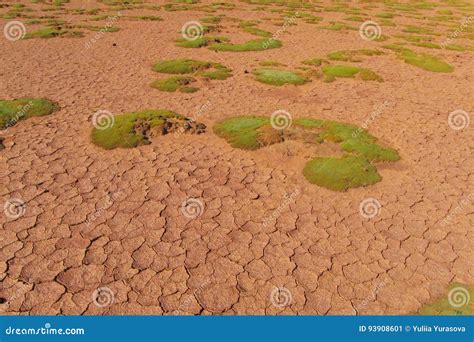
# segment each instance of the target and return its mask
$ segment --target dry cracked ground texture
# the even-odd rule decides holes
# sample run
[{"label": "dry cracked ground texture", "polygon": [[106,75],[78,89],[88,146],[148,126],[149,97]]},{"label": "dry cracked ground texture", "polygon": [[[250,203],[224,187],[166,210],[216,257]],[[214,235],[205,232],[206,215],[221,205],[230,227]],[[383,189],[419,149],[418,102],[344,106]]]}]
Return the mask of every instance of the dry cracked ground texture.
[{"label": "dry cracked ground texture", "polygon": [[[370,66],[387,80],[382,84],[345,80],[332,83],[313,82],[300,87],[270,88],[254,81],[244,72],[253,68],[256,60],[277,60],[289,64],[336,50],[362,48],[377,44],[357,39],[341,39],[338,32],[315,30],[301,23],[282,36],[285,45],[282,49],[236,54],[177,48],[172,42],[184,22],[204,15],[191,12],[160,12],[165,21],[149,24],[123,21],[120,32],[105,35],[87,50],[83,45],[90,37],[10,42],[1,38],[0,46],[3,51],[0,92],[6,99],[27,96],[46,97],[58,102],[62,109],[50,116],[23,121],[3,132],[5,149],[0,152],[0,204],[14,197],[26,201],[26,214],[14,221],[1,214],[0,259],[0,309],[7,314],[169,314],[177,312],[192,314],[409,314],[443,294],[450,282],[474,283],[473,205],[466,206],[446,226],[439,223],[473,191],[473,129],[454,131],[446,123],[447,114],[456,109],[472,110],[473,60],[467,54],[447,53],[445,58],[457,68],[450,74],[434,74],[409,66],[389,55],[373,60]],[[391,103],[370,127],[372,133],[399,150],[403,160],[380,168],[384,180],[374,186],[337,193],[306,183],[289,146],[272,147],[255,152],[236,151],[210,132],[200,136],[170,136],[158,138],[151,145],[129,150],[104,151],[90,143],[91,115],[99,108],[119,113],[146,108],[165,108],[190,116],[204,106],[200,120],[209,126],[219,118],[251,114],[266,115],[283,108],[296,117],[308,116],[362,124],[372,111],[385,100]],[[156,77],[149,67],[159,59],[190,57],[224,63],[235,71],[232,79],[211,84],[193,94],[164,94],[148,86]],[[379,200],[383,206],[378,216],[368,220],[359,214],[359,203],[368,196]],[[192,196],[204,202],[203,215],[191,220],[181,213],[181,203]],[[115,301],[104,308],[93,304],[92,295],[100,286],[111,288]],[[274,306],[269,298],[275,286],[289,289],[292,299],[285,307]],[[234,16],[250,14],[233,11]]]}]

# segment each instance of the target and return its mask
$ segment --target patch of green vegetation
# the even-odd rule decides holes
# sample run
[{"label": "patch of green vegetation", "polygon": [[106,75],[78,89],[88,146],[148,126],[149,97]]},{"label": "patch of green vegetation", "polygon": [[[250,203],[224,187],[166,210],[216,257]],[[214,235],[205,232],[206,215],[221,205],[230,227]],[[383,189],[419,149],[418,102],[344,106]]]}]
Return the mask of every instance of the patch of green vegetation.
[{"label": "patch of green vegetation", "polygon": [[187,76],[174,76],[165,79],[159,80],[154,81],[151,85],[151,87],[161,90],[161,91],[172,92],[178,91],[186,93],[190,93],[194,92],[198,90],[198,88],[192,87],[188,85],[196,81],[194,78]]},{"label": "patch of green vegetation", "polygon": [[350,26],[344,23],[338,22],[331,22],[327,25],[319,26],[323,29],[336,31],[347,30],[357,30],[357,28]]},{"label": "patch of green vegetation", "polygon": [[263,61],[259,62],[260,67],[261,66],[268,67],[282,66],[283,65],[279,62],[275,61]]},{"label": "patch of green vegetation", "polygon": [[224,120],[215,124],[214,127],[214,132],[219,136],[225,139],[233,147],[248,150],[255,150],[263,146],[258,139],[259,134],[258,129],[265,125],[269,125],[269,120],[267,117],[245,116],[240,116]]},{"label": "patch of green vegetation", "polygon": [[[206,79],[219,80],[223,80],[231,76],[231,70],[223,65],[222,64],[210,62],[187,59],[178,59],[176,60],[168,60],[159,62],[153,66],[153,70],[160,73],[180,75],[191,74],[196,77],[201,77]],[[195,82],[194,77],[182,76],[177,76],[155,81],[150,85],[154,88],[164,91],[173,92],[177,90],[179,91],[188,93],[197,91],[197,88],[189,86],[190,83]]]},{"label": "patch of green vegetation", "polygon": [[378,75],[374,72],[368,69],[365,69],[353,66],[343,65],[328,65],[323,67],[323,73],[325,77],[325,82],[330,82],[334,81],[337,77],[344,78],[351,78],[357,75],[361,77],[362,80],[366,81],[371,80],[381,82],[383,82],[383,78]]},{"label": "patch of green vegetation", "polygon": [[272,37],[272,33],[262,30],[256,27],[257,23],[252,21],[244,21],[240,22],[239,27],[243,28],[245,32],[251,33],[251,34],[263,37],[268,38]]},{"label": "patch of green vegetation", "polygon": [[321,66],[323,62],[326,62],[323,59],[319,58],[314,58],[312,59],[304,60],[302,63],[306,65],[315,66]]},{"label": "patch of green vegetation", "polygon": [[157,16],[148,15],[146,16],[128,16],[125,18],[129,19],[134,20],[153,21],[163,21],[163,19],[161,17]]},{"label": "patch of green vegetation", "polygon": [[306,143],[317,145],[326,141],[337,143],[346,154],[340,158],[332,157],[316,158],[308,162],[303,172],[308,181],[335,191],[343,191],[349,188],[373,184],[381,180],[381,178],[372,162],[392,162],[400,159],[398,153],[393,149],[378,144],[376,139],[365,130],[356,126],[339,122],[305,118],[294,119],[292,125],[283,130],[274,129],[271,124],[270,118],[255,116],[239,116],[221,121],[215,124],[214,131],[217,135],[224,138],[232,147],[249,150],[255,150],[273,144],[277,144],[289,139],[302,139],[301,129],[313,135],[313,140],[305,140]]},{"label": "patch of green vegetation", "polygon": [[200,19],[200,22],[217,25],[218,24],[221,22],[222,18],[221,16],[208,16],[210,17],[205,17]]},{"label": "patch of green vegetation", "polygon": [[363,60],[358,57],[362,55],[365,56],[374,56],[381,55],[384,53],[383,52],[379,50],[365,49],[362,49],[358,50],[346,50],[336,51],[331,53],[326,56],[330,60],[339,61],[360,62]]},{"label": "patch of green vegetation", "polygon": [[272,39],[260,39],[256,40],[251,40],[245,43],[241,44],[220,43],[211,45],[210,44],[209,48],[216,51],[224,51],[239,52],[256,51],[260,51],[268,49],[281,48],[282,44],[280,40]]},{"label": "patch of green vegetation", "polygon": [[20,120],[35,116],[41,116],[48,115],[59,109],[59,106],[50,100],[42,98],[20,98],[22,99],[10,100],[0,100],[0,129],[5,129],[16,124]]},{"label": "patch of green vegetation", "polygon": [[432,29],[430,28],[421,27],[410,25],[408,25],[403,31],[403,32],[410,33],[422,34],[433,35],[439,35],[441,34],[434,33]]},{"label": "patch of green vegetation", "polygon": [[210,62],[199,61],[190,59],[177,59],[175,60],[168,60],[162,61],[154,65],[153,68],[154,71],[162,73],[175,74],[182,74],[193,73],[199,71],[206,70],[212,67],[212,63]]},{"label": "patch of green vegetation", "polygon": [[263,68],[255,70],[254,75],[256,76],[256,80],[263,83],[277,86],[281,86],[287,84],[300,85],[308,82],[309,80],[299,74],[291,71],[267,68]]},{"label": "patch of green vegetation", "polygon": [[208,46],[212,44],[226,43],[229,42],[229,39],[225,37],[214,37],[202,36],[204,37],[200,37],[193,40],[187,40],[183,38],[180,38],[176,40],[176,46],[188,48],[198,48]]},{"label": "patch of green vegetation", "polygon": [[[70,34],[70,32],[66,30],[55,28],[57,27],[48,27],[46,28],[40,29],[32,32],[28,32],[24,37],[24,39],[41,38],[51,38],[61,36],[63,35]],[[82,34],[79,32],[74,33],[78,36]]]},{"label": "patch of green vegetation", "polygon": [[362,17],[356,16],[351,16],[346,18],[343,20],[350,21],[359,22],[363,22],[366,20]]},{"label": "patch of green vegetation", "polygon": [[104,129],[95,128],[92,130],[91,137],[93,143],[107,150],[118,148],[131,148],[150,143],[147,136],[136,130],[135,126],[138,120],[146,122],[151,129],[157,126],[161,126],[165,124],[166,119],[184,119],[186,118],[174,112],[166,110],[143,110],[145,111],[122,114],[114,117],[114,121],[112,125]]},{"label": "patch of green vegetation", "polygon": [[417,42],[413,44],[413,45],[421,47],[436,49],[441,49],[441,46],[435,43],[427,42]]},{"label": "patch of green vegetation", "polygon": [[[398,49],[398,55],[404,62],[418,67],[428,71],[435,72],[448,73],[453,71],[455,69],[453,67],[439,58],[435,56],[429,54],[421,53],[416,53],[408,49],[402,47]],[[391,46],[391,48],[396,50],[398,46]]]},{"label": "patch of green vegetation", "polygon": [[326,157],[316,158],[308,162],[304,168],[303,173],[305,177],[309,182],[334,191],[344,191],[350,188],[372,185],[378,182],[382,179],[374,166],[364,158],[359,156],[351,156],[347,155],[340,158],[330,157]]},{"label": "patch of green vegetation", "polygon": [[383,12],[376,14],[376,17],[388,19],[390,19],[394,17],[394,14],[389,12]]},{"label": "patch of green vegetation", "polygon": [[[426,305],[419,309],[418,314],[423,315],[474,315],[474,286],[458,283],[453,283],[449,286],[448,293],[444,296],[436,300],[431,304]],[[459,307],[455,307],[450,304],[450,294],[451,296],[451,301],[457,304],[462,304],[465,300],[465,304]]]}]

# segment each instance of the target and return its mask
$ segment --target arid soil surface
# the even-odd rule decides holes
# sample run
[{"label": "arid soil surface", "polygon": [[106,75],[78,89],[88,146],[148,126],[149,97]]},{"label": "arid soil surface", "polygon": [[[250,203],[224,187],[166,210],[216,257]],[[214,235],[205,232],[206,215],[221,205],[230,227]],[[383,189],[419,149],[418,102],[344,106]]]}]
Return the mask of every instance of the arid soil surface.
[{"label": "arid soil surface", "polygon": [[[0,204],[19,198],[25,203],[22,217],[12,218],[0,211],[0,312],[4,314],[343,314],[411,314],[440,297],[452,282],[474,284],[473,124],[454,130],[448,123],[448,113],[458,110],[473,112],[474,52],[408,46],[415,51],[436,55],[454,67],[453,73],[430,72],[406,63],[388,49],[384,55],[366,58],[358,64],[376,71],[385,82],[338,79],[329,83],[317,78],[301,86],[287,85],[279,87],[258,83],[251,74],[260,61],[277,61],[294,70],[306,59],[325,56],[332,51],[377,48],[399,41],[393,37],[407,25],[424,25],[424,20],[400,12],[393,20],[396,26],[380,26],[389,40],[382,42],[361,39],[358,29],[360,22],[346,22],[358,30],[324,30],[320,26],[349,17],[347,13],[324,11],[313,13],[323,18],[317,25],[297,19],[294,25],[276,26],[263,18],[281,18],[281,14],[251,4],[234,1],[234,9],[220,9],[210,14],[197,8],[210,2],[203,1],[185,10],[126,8],[112,25],[121,31],[105,33],[86,47],[98,32],[85,32],[84,36],[11,40],[1,38],[0,93],[3,99],[43,97],[59,103],[60,110],[47,116],[26,119],[0,132],[5,148],[0,150]],[[237,150],[213,133],[212,125],[220,119],[243,115],[269,116],[277,110],[286,110],[294,118],[307,117],[351,123],[360,126],[369,120],[368,131],[399,152],[401,161],[377,166],[383,179],[375,185],[336,192],[309,183],[300,172],[312,152],[296,142],[287,142],[253,151]],[[156,137],[150,145],[127,149],[105,150],[91,143],[92,115],[102,109],[117,115],[149,108],[168,109],[207,124],[206,134],[173,134]],[[259,20],[259,28],[274,33],[280,30],[281,48],[247,52],[216,52],[207,48],[189,49],[174,45],[184,23],[219,14],[243,20]],[[149,86],[161,76],[150,68],[157,61],[179,58],[215,61],[232,69],[232,77],[219,81],[200,81],[195,93],[163,92]],[[84,22],[89,16],[63,11],[40,12],[51,5],[21,1],[37,15],[51,15],[74,22]],[[239,43],[258,38],[223,20],[219,34]],[[114,15],[113,7],[91,1],[72,1],[61,8],[102,9],[98,15]],[[381,204],[372,218],[361,214],[360,203],[373,198]],[[182,205],[190,199],[199,200],[198,217],[183,214]],[[385,10],[381,4],[363,11],[369,20],[379,20],[374,15]],[[448,35],[445,23],[432,27],[442,35],[434,37],[439,44]],[[129,20],[126,16],[157,15],[162,21]],[[458,39],[457,44],[474,45],[471,39]],[[26,18],[0,19],[2,27],[11,19],[26,22]],[[370,121],[371,114],[383,105],[380,115]],[[436,10],[419,10],[423,15],[435,15]],[[25,24],[27,32],[41,27]],[[461,19],[447,24],[460,25]],[[106,25],[106,20],[91,24]]]}]

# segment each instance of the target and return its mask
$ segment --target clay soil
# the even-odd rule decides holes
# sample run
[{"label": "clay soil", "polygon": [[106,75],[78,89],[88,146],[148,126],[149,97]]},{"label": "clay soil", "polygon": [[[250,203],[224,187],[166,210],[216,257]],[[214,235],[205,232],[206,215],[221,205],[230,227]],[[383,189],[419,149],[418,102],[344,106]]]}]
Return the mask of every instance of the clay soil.
[{"label": "clay soil", "polygon": [[[453,73],[433,73],[402,62],[391,50],[383,55],[365,58],[359,65],[373,69],[385,82],[338,79],[331,83],[315,78],[303,85],[271,86],[255,81],[253,74],[260,61],[278,61],[291,69],[301,66],[302,60],[326,56],[330,51],[374,48],[397,41],[395,38],[384,43],[362,40],[357,30],[325,31],[319,27],[332,20],[341,21],[348,14],[323,11],[314,15],[324,17],[319,25],[297,21],[279,35],[284,47],[255,52],[218,52],[206,48],[187,49],[175,45],[183,23],[216,14],[245,20],[260,20],[258,27],[273,33],[282,28],[262,19],[281,16],[271,11],[256,11],[257,6],[235,1],[236,8],[210,14],[193,8],[177,11],[133,9],[122,11],[122,17],[113,24],[121,31],[105,33],[87,49],[85,46],[97,33],[87,31],[84,36],[24,39],[14,42],[1,38],[0,94],[3,98],[44,97],[59,103],[61,110],[47,116],[23,120],[1,132],[4,149],[0,149],[0,204],[12,198],[22,199],[26,207],[24,215],[14,220],[0,212],[0,312],[4,314],[415,314],[423,306],[446,294],[449,283],[474,284],[474,209],[472,199],[447,224],[442,221],[474,191],[473,154],[474,145],[472,126],[454,131],[446,122],[449,112],[460,109],[473,114],[473,53],[412,47],[411,49],[439,56],[454,67]],[[310,117],[362,125],[380,104],[389,103],[367,129],[384,143],[396,149],[402,158],[397,162],[377,166],[383,180],[375,185],[336,192],[308,183],[301,172],[305,162],[316,152],[293,140],[254,151],[236,150],[211,130],[216,121],[240,115],[270,116],[274,111],[285,110],[295,118]],[[169,109],[207,125],[206,134],[171,134],[154,138],[151,144],[131,149],[105,150],[91,143],[92,116],[99,109],[115,115],[149,108]],[[210,82],[199,80],[197,93],[165,92],[150,87],[150,83],[162,76],[152,70],[152,64],[165,59],[185,58],[218,62],[232,69],[232,78]],[[234,43],[259,38],[236,28],[235,22],[223,20],[220,34],[231,38]],[[359,205],[366,198],[376,198],[382,204],[378,215],[369,219],[360,214]],[[193,197],[204,204],[200,217],[187,218],[182,211],[182,203]],[[416,18],[402,16],[394,19],[396,27],[382,26],[384,34],[393,37],[407,24],[419,24]],[[87,16],[38,11],[47,5],[21,1],[41,14],[53,14],[71,22],[83,22]],[[115,12],[103,3],[71,1],[64,8],[100,8],[107,15]],[[113,300],[105,306],[95,305],[94,294],[99,288],[109,288]],[[157,15],[162,21],[129,20],[124,16]],[[290,300],[278,296],[275,304],[275,288],[290,294]],[[334,155],[334,146],[324,145],[319,152]],[[10,20],[26,21],[26,18],[0,19],[2,27]],[[382,11],[382,6],[364,12],[373,15]],[[41,25],[26,25],[27,30],[33,30]],[[103,21],[88,23],[93,25],[104,25]],[[361,23],[347,23],[357,28]]]}]

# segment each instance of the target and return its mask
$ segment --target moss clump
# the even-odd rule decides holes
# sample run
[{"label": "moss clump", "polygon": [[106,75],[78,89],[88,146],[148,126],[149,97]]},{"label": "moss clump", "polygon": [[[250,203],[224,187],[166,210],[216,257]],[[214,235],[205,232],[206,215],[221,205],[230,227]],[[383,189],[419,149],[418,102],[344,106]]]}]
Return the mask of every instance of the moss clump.
[{"label": "moss clump", "polygon": [[[155,81],[150,85],[154,88],[164,91],[173,92],[177,90],[181,92],[190,93],[198,90],[199,89],[188,85],[196,81],[195,77],[201,77],[206,79],[219,80],[223,80],[231,76],[231,70],[221,64],[217,63],[187,59],[179,59],[177,60],[168,60],[159,62],[153,66],[153,70],[161,73],[182,75]],[[193,77],[189,76],[183,76],[187,74],[192,74]]]},{"label": "moss clump", "polygon": [[256,77],[256,80],[263,83],[277,86],[281,86],[286,84],[290,84],[299,85],[307,83],[309,80],[299,74],[291,71],[275,69],[265,68],[257,69],[254,73]]},{"label": "moss clump", "polygon": [[365,81],[374,81],[383,82],[383,78],[378,75],[373,71],[369,69],[365,69],[353,66],[343,65],[328,65],[323,67],[323,73],[325,77],[325,82],[331,82],[338,78],[351,78],[357,75],[361,79]]},{"label": "moss clump", "polygon": [[280,48],[282,45],[281,41],[274,39],[258,39],[256,40],[251,40],[245,43],[241,44],[220,43],[211,45],[208,47],[212,50],[219,51],[242,52],[255,51],[260,51],[268,49]]},{"label": "moss clump", "polygon": [[271,67],[282,66],[283,64],[279,62],[275,61],[262,61],[258,63],[260,64],[258,65],[265,67]]},{"label": "moss clump", "polygon": [[369,162],[365,158],[357,156],[344,156],[340,158],[329,157],[315,158],[307,163],[303,171],[304,176],[310,183],[318,185],[334,191],[344,191],[350,188],[372,185],[380,181],[381,177],[378,173],[376,168]]},{"label": "moss clump", "polygon": [[314,58],[312,59],[304,60],[302,63],[306,65],[315,66],[321,66],[321,65],[324,61],[323,59],[319,58]]},{"label": "moss clump", "polygon": [[193,74],[197,76],[202,76],[206,78],[223,80],[231,76],[231,70],[221,64],[212,62],[192,60],[190,59],[178,59],[176,60],[170,60],[162,61],[158,63],[153,66],[153,70],[160,73],[175,74]]},{"label": "moss clump", "polygon": [[[474,315],[474,286],[457,283],[454,283],[449,286],[449,290],[447,294],[441,298],[438,299],[431,304],[426,305],[419,309],[418,314],[423,315]],[[450,301],[457,305],[465,302],[465,304],[459,307],[455,307],[449,303]],[[471,299],[468,302],[467,299]]]},{"label": "moss clump", "polygon": [[272,37],[272,33],[262,30],[256,27],[257,23],[256,22],[248,21],[244,21],[240,22],[239,27],[243,28],[245,32],[251,33],[251,34],[263,37],[268,38]]},{"label": "moss clump", "polygon": [[255,150],[261,147],[262,145],[259,141],[258,136],[259,134],[258,129],[263,126],[269,124],[269,119],[265,117],[259,117],[251,116],[249,117],[243,116],[227,119],[215,124],[214,131],[217,135],[224,138],[232,147],[249,150]]},{"label": "moss clump", "polygon": [[224,37],[208,37],[204,36],[193,40],[187,40],[183,38],[180,38],[176,40],[176,46],[188,48],[199,48],[208,46],[214,44],[226,43],[229,42],[229,39]]},{"label": "moss clump", "polygon": [[381,55],[384,53],[383,52],[379,50],[365,49],[362,49],[358,50],[346,50],[336,51],[331,53],[327,55],[328,60],[339,61],[360,62],[363,60],[359,57],[362,56],[376,56]]},{"label": "moss clump", "polygon": [[255,150],[265,146],[282,142],[286,140],[302,140],[306,143],[317,145],[329,141],[337,143],[346,154],[341,158],[332,157],[316,158],[309,162],[304,169],[304,175],[310,182],[337,191],[343,191],[349,188],[373,184],[381,180],[381,178],[372,162],[392,162],[400,159],[398,153],[393,149],[378,144],[376,139],[365,130],[356,126],[339,122],[305,118],[294,119],[292,125],[284,130],[273,129],[269,118],[254,116],[247,117],[243,116],[227,119],[215,124],[214,131],[217,135],[225,139],[233,147],[249,150]]},{"label": "moss clump", "polygon": [[421,53],[417,53],[405,48],[401,48],[399,52],[398,56],[406,63],[413,65],[428,71],[435,72],[448,73],[453,71],[454,69],[453,67],[439,58],[435,56],[429,54]]},{"label": "moss clump", "polygon": [[196,81],[194,78],[187,76],[174,76],[165,79],[159,80],[154,81],[151,85],[151,87],[158,89],[162,91],[173,92],[178,91],[186,93],[190,93],[194,92],[198,90],[198,88],[192,87],[188,85]]},{"label": "moss clump", "polygon": [[41,116],[48,115],[59,109],[58,105],[48,99],[40,98],[20,98],[22,99],[10,100],[0,100],[0,129],[5,129],[16,124],[20,120],[35,116]]},{"label": "moss clump", "polygon": [[170,60],[162,61],[158,63],[153,66],[153,70],[160,73],[177,74],[182,74],[193,73],[197,71],[204,70],[211,68],[212,63],[208,62],[200,61],[189,59],[177,59],[175,60]]},{"label": "moss clump", "polygon": [[95,144],[103,148],[108,150],[120,147],[123,148],[131,148],[150,143],[147,136],[136,129],[136,122],[143,121],[149,125],[149,129],[152,129],[157,126],[163,126],[167,119],[184,119],[186,118],[174,112],[166,110],[146,110],[141,112],[136,112],[115,116],[113,124],[109,127],[105,129],[94,128],[91,135],[92,141]]}]

